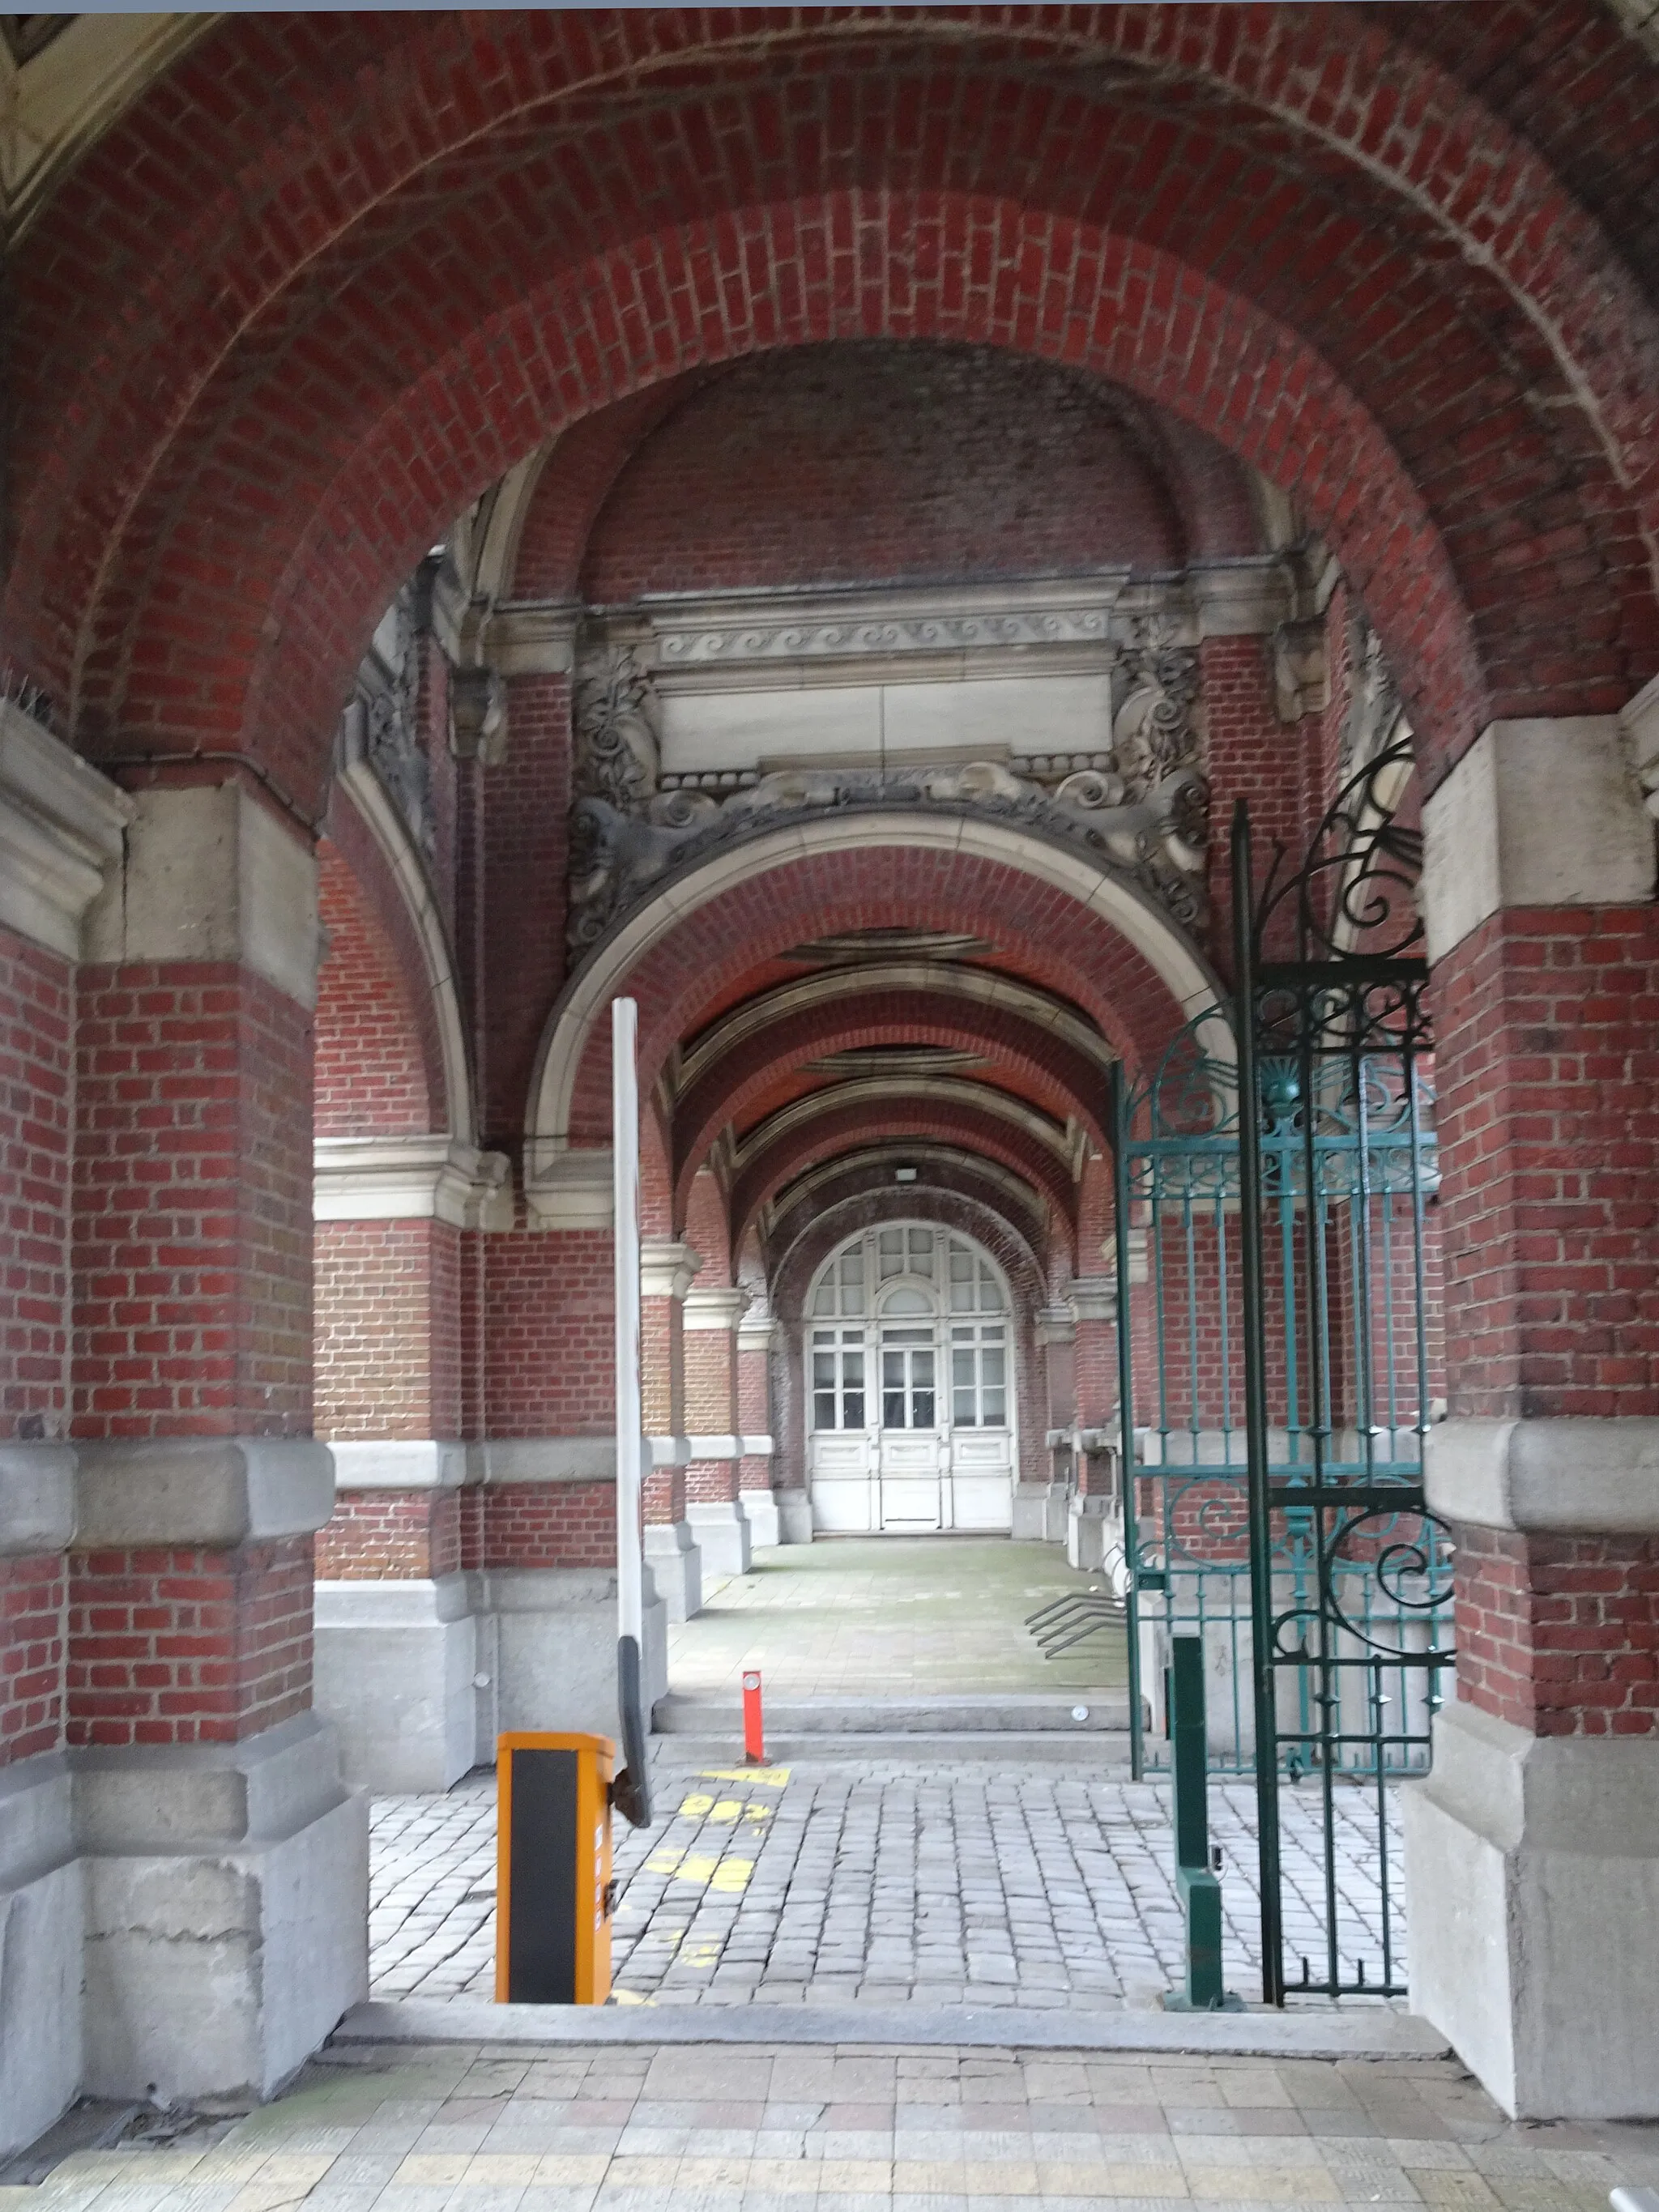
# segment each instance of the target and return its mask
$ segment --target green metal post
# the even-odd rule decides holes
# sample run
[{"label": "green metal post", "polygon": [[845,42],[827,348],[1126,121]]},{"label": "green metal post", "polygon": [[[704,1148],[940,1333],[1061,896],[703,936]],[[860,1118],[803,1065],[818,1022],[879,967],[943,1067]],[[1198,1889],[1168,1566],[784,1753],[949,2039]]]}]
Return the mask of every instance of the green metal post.
[{"label": "green metal post", "polygon": [[1120,1405],[1121,1469],[1127,1593],[1127,1670],[1133,1778],[1143,1778],[1145,1757],[1138,1590],[1139,1534],[1134,1483],[1134,1443],[1132,1327],[1130,1283],[1128,1128],[1121,1063],[1114,1061],[1109,1073],[1109,1121],[1114,1134],[1115,1237],[1116,1278],[1116,1316]]},{"label": "green metal post", "polygon": [[1172,1747],[1172,1786],[1176,1882],[1187,1921],[1187,1973],[1184,1990],[1164,1997],[1166,2010],[1237,2009],[1237,2000],[1229,2000],[1223,1981],[1220,1883],[1211,1862],[1207,1813],[1207,1747],[1203,1638],[1199,1635],[1173,1635],[1166,1698]]}]

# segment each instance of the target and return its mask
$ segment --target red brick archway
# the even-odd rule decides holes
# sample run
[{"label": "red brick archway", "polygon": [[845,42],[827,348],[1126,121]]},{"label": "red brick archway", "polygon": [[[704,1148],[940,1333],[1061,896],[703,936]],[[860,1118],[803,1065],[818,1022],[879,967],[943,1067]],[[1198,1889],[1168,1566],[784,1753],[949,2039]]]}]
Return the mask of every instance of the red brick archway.
[{"label": "red brick archway", "polygon": [[885,1044],[968,1049],[981,1057],[972,1079],[1009,1091],[1060,1121],[1074,1115],[1102,1149],[1107,1141],[1103,1115],[1106,1075],[1099,1064],[1026,1020],[995,1006],[973,1006],[917,989],[872,994],[850,1007],[844,1000],[813,1007],[769,1027],[695,1085],[676,1110],[677,1210],[683,1212],[689,1187],[718,1131],[728,1122],[740,1129],[778,1103],[813,1086],[812,1075],[798,1072],[811,1058]]},{"label": "red brick archway", "polygon": [[[906,825],[902,844],[849,814],[826,824],[819,851],[757,845],[752,869],[699,903],[692,877],[626,925],[614,950],[603,942],[568,987],[543,1037],[540,1074],[532,1087],[527,1133],[532,1146],[569,1136],[580,1144],[606,1141],[611,1115],[608,1024],[587,1010],[624,991],[640,1002],[640,1079],[648,1092],[673,1048],[797,944],[829,934],[891,927],[952,932],[969,915],[988,946],[983,960],[1072,1004],[1132,1066],[1153,1063],[1192,1010],[1127,932],[1131,915],[1146,946],[1179,946],[1185,990],[1208,994],[1208,973],[1149,897],[1121,891],[1122,926],[1085,900],[1105,884],[1091,864],[1073,861],[1012,831],[987,826],[962,850],[953,821]],[[635,929],[647,948],[630,959],[626,949]],[[568,1103],[555,1097],[568,1083]]]},{"label": "red brick archway", "polygon": [[[325,732],[371,622],[434,529],[554,427],[698,361],[837,334],[958,335],[1078,361],[1195,422],[1292,490],[1368,595],[1437,763],[1456,753],[1485,714],[1603,710],[1621,702],[1653,663],[1654,464],[1640,373],[1652,320],[1599,231],[1529,148],[1422,54],[1346,7],[1285,14],[1247,41],[1232,9],[1143,7],[1019,18],[735,15],[713,32],[672,9],[608,19],[607,47],[582,16],[228,24],[175,70],[160,162],[144,141],[158,113],[112,131],[33,234],[17,279],[21,330],[40,381],[19,397],[17,544],[5,624],[10,649],[57,694],[90,750],[242,750],[313,805]],[[588,120],[620,83],[646,86],[656,129]],[[1459,394],[1503,440],[1502,467],[1475,441]],[[758,53],[789,95],[735,80]],[[192,189],[220,161],[234,190]],[[290,87],[310,88],[301,130]]]}]

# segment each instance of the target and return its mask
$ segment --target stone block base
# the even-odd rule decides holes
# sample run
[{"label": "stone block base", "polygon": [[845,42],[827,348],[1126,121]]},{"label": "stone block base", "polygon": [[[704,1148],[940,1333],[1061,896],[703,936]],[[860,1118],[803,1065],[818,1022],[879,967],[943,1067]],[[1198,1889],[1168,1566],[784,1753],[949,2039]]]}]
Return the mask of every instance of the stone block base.
[{"label": "stone block base", "polygon": [[1047,1537],[1047,1502],[1049,1487],[1047,1484],[1017,1482],[1013,1487],[1011,1534],[1014,1540],[1042,1540]]},{"label": "stone block base", "polygon": [[345,1778],[379,1791],[443,1791],[471,1768],[478,1755],[478,1640],[467,1577],[459,1573],[435,1580],[319,1582],[315,1597],[315,1705],[336,1729]]},{"label": "stone block base", "polygon": [[[505,1729],[581,1730],[617,1737],[617,1588],[612,1570],[494,1570],[424,1581],[319,1583],[316,1587],[316,1698],[318,1711],[338,1730],[346,1778],[376,1791],[441,1790],[476,1765],[494,1763],[496,1733]],[[666,1614],[646,1570],[643,1662],[648,1704],[666,1690]]]},{"label": "stone block base", "polygon": [[70,1776],[62,1754],[49,1754],[21,1762],[0,1774],[0,2156],[26,2146],[54,2122],[79,2091],[82,2047],[82,1878],[74,1846]]},{"label": "stone block base", "polygon": [[769,1488],[763,1490],[744,1490],[739,1492],[739,1502],[749,1524],[751,1549],[776,1547],[782,1540],[781,1519],[776,1494]]},{"label": "stone block base", "polygon": [[751,1562],[751,1532],[741,1500],[690,1501],[686,1507],[686,1520],[701,1555],[702,1575],[725,1578],[747,1574]]},{"label": "stone block base", "polygon": [[243,1743],[78,1753],[74,1785],[84,1869],[86,1911],[84,2091],[106,2098],[268,2098],[367,1992],[368,1802],[343,1787],[332,1734],[308,1713]]},{"label": "stone block base", "polygon": [[[526,1730],[580,1730],[618,1738],[617,1698],[617,1586],[614,1571],[501,1569],[473,1577],[483,1631],[480,1646],[492,1652],[493,1709],[478,1747],[478,1763],[494,1762],[495,1733]],[[641,1683],[647,1711],[667,1692],[666,1613],[647,1571]]]},{"label": "stone block base", "polygon": [[669,1623],[679,1623],[695,1616],[702,1608],[701,1553],[694,1533],[685,1521],[645,1525],[643,1553]]},{"label": "stone block base", "polygon": [[1122,1526],[1109,1499],[1074,1496],[1069,1499],[1064,1538],[1068,1565],[1083,1572],[1105,1571],[1115,1557],[1121,1557],[1123,1537]]},{"label": "stone block base", "polygon": [[805,1489],[786,1489],[775,1492],[779,1517],[781,1541],[785,1544],[809,1544],[813,1541],[814,1534],[810,1498]]},{"label": "stone block base", "polygon": [[1496,2100],[1513,2117],[1536,2118],[1659,2118],[1659,1737],[1536,1737],[1464,1703],[1436,1717],[1432,1773],[1402,1790],[1412,2007],[1445,2034]]}]

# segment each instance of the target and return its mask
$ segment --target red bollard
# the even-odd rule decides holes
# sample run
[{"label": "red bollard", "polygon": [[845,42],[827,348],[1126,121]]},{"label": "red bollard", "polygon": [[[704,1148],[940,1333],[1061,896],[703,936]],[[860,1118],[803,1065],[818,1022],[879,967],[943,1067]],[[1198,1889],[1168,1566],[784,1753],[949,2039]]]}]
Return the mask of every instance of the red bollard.
[{"label": "red bollard", "polygon": [[742,1676],[744,1753],[746,1762],[760,1764],[764,1762],[761,1674],[757,1671],[745,1671]]}]

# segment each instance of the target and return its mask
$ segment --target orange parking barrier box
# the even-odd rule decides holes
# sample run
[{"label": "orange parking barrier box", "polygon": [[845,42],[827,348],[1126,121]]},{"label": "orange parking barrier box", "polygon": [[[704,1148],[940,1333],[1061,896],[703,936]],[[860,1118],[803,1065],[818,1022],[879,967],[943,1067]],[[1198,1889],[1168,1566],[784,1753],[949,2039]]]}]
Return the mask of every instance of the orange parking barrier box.
[{"label": "orange parking barrier box", "polygon": [[500,1735],[497,1745],[498,1842],[495,1998],[497,2002],[603,2005],[610,1996],[615,1884],[612,1877],[611,1792],[616,1749],[611,1740],[592,1734],[516,1733]]}]

